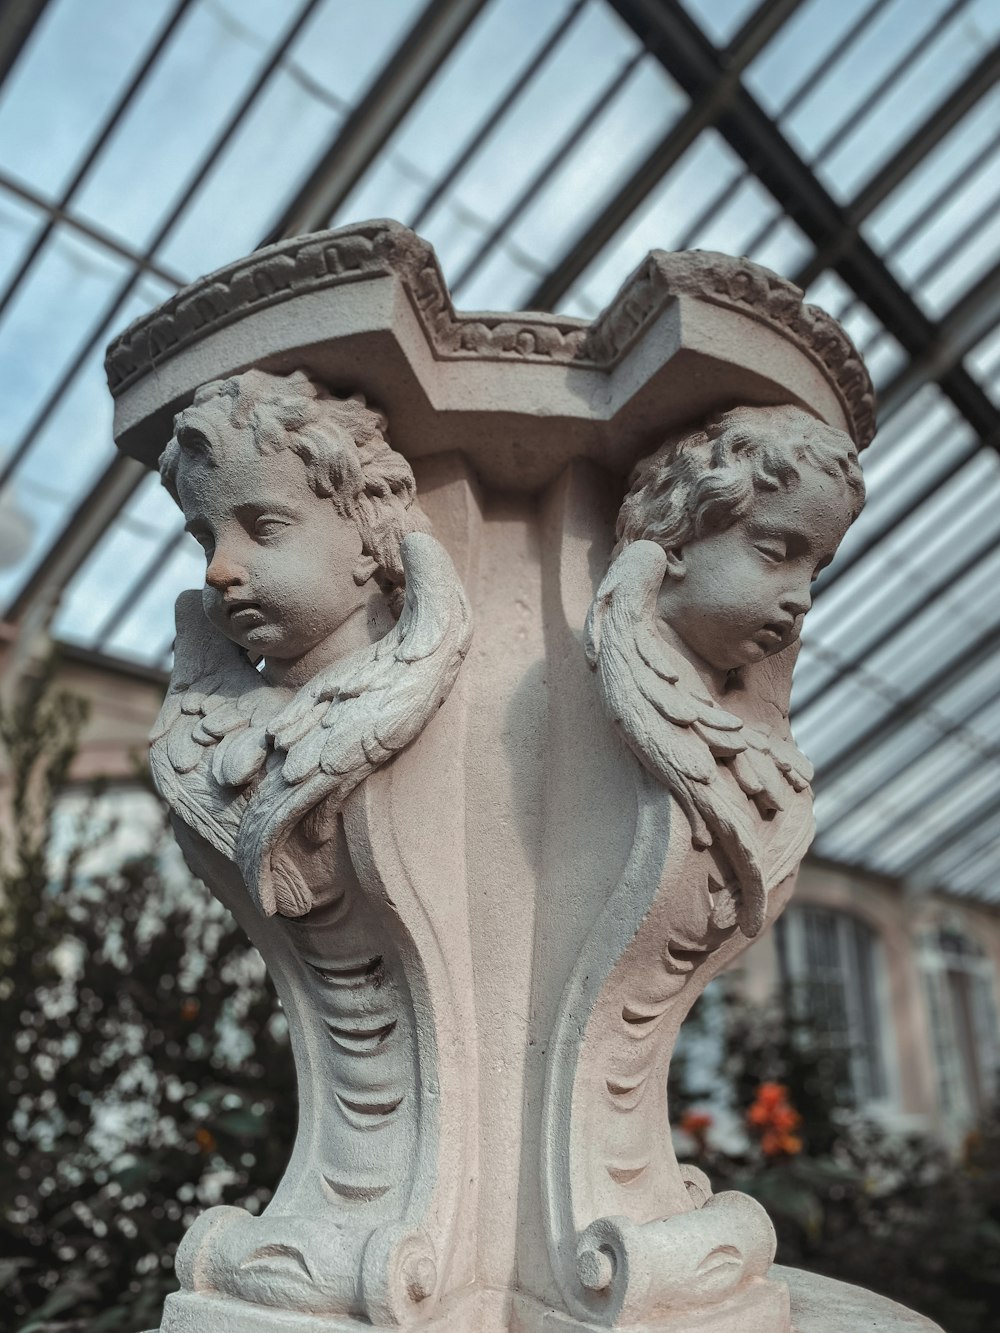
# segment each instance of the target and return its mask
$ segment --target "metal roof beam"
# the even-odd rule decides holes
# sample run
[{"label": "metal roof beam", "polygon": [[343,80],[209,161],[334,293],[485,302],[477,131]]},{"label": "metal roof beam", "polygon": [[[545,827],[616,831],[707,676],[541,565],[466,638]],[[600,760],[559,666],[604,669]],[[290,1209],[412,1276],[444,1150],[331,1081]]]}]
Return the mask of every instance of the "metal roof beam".
[{"label": "metal roof beam", "polygon": [[41,18],[47,6],[48,0],[6,0],[0,7],[0,88],[14,67],[22,51],[27,44],[36,25]]},{"label": "metal roof beam", "polygon": [[[940,733],[928,740],[907,761],[906,768],[914,767],[947,741],[970,731],[974,723],[1000,701],[1000,687],[983,701],[974,706],[970,711],[941,729]],[[825,839],[868,804],[875,795],[896,779],[904,769],[900,768],[889,779],[881,778],[873,785],[854,795],[850,803],[819,829],[819,836]],[[899,828],[909,818],[910,810],[919,813],[926,807],[921,797],[921,801],[906,810],[903,815],[884,827],[887,835]],[[982,743],[975,737],[975,747],[978,751]]]},{"label": "metal roof beam", "polygon": [[994,46],[941,105],[932,111],[914,133],[860,190],[846,210],[847,231],[826,246],[817,250],[795,278],[796,284],[805,287],[812,283],[826,268],[835,266],[845,249],[851,245],[861,225],[885,200],[989,91],[1000,77],[1000,46]]},{"label": "metal roof beam", "polygon": [[53,612],[64,587],[139,485],[150,473],[142,464],[123,454],[116,454],[99,478],[79,504],[8,611],[7,620],[19,624],[26,636],[42,630]]},{"label": "metal roof beam", "polygon": [[[704,129],[709,128],[737,93],[743,71],[800,4],[802,0],[763,0],[721,58],[725,69],[713,84],[702,91],[650,152],[631,177],[572,245],[562,259],[533,291],[525,305],[532,310],[552,310],[593,260],[677,162]],[[639,33],[647,49],[665,64],[655,46]]]},{"label": "metal roof beam", "polygon": [[885,622],[874,639],[865,643],[855,654],[841,662],[833,676],[799,702],[794,709],[794,720],[797,725],[822,697],[865,666],[867,660],[879,652],[906,625],[912,623],[936,605],[963,579],[972,573],[981,561],[985,561],[1000,548],[1000,531],[989,536],[986,541],[977,542],[958,566],[932,586],[915,606],[903,609],[899,614]]},{"label": "metal roof beam", "polygon": [[357,107],[351,112],[309,178],[269,232],[262,244],[324,228],[335,214],[484,6],[485,0],[430,0]]},{"label": "metal roof beam", "polygon": [[914,718],[927,711],[933,701],[991,657],[1000,645],[1000,625],[994,625],[982,633],[970,647],[951,659],[912,696],[902,701],[824,764],[817,766],[817,787],[821,788],[830,784],[853,764],[858,763]]},{"label": "metal roof beam", "polygon": [[[740,83],[720,115],[716,127],[818,250],[835,246],[842,247],[833,267],[914,360],[924,357],[937,345],[938,328],[852,226],[848,211],[833,198],[748,91]],[[726,73],[718,52],[677,0],[610,0],[616,9],[694,100],[704,98]],[[1000,415],[980,386],[957,366],[938,379],[942,389],[978,432],[996,445],[1000,437]]]}]

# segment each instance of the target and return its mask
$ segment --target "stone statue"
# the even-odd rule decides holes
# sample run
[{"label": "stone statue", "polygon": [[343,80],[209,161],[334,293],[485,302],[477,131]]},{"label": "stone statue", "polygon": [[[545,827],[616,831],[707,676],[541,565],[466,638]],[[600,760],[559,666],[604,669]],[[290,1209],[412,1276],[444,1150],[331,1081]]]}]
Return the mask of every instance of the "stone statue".
[{"label": "stone statue", "polygon": [[206,588],[178,599],[175,670],[152,743],[152,769],[191,867],[233,911],[264,956],[288,1017],[299,1082],[300,1124],[289,1168],[263,1215],[209,1208],[182,1241],[162,1333],[335,1333],[412,1325],[430,1333],[792,1333],[933,1327],[871,1294],[774,1266],[774,1231],[762,1207],[675,1160],[668,1130],[667,1069],[681,1023],[700,992],[784,907],[812,833],[810,770],[787,725],[791,673],[813,578],[831,559],[864,498],[857,453],[874,433],[872,385],[844,331],[775,273],[722,255],[652,253],[599,319],[455,312],[430,246],[396,223],[379,221],[279,243],[201,280],[125,331],[107,355],[120,446],[159,469],[206,554]]}]

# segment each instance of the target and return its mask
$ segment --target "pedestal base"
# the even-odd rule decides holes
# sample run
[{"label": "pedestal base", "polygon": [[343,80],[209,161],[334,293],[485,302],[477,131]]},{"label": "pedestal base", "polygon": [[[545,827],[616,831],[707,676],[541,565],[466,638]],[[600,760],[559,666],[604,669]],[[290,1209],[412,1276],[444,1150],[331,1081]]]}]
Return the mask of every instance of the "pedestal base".
[{"label": "pedestal base", "polygon": [[[378,1331],[365,1319],[345,1319],[257,1306],[213,1293],[176,1292],[167,1298],[159,1333],[361,1333]],[[423,1333],[497,1333],[508,1328],[507,1315],[509,1300],[503,1293],[473,1288],[453,1295],[441,1304],[432,1318],[415,1326]]]},{"label": "pedestal base", "polygon": [[793,1333],[944,1333],[939,1325],[893,1301],[856,1286],[800,1270],[774,1265],[771,1275],[787,1283],[790,1291]]},{"label": "pedestal base", "polygon": [[[707,1310],[623,1326],[622,1333],[775,1333],[788,1327],[789,1309],[788,1290],[781,1281],[758,1280],[734,1297]],[[504,1333],[607,1333],[607,1326],[578,1319],[515,1297],[510,1321],[504,1328]]]},{"label": "pedestal base", "polygon": [[[787,1325],[789,1292],[792,1333],[944,1333],[936,1323],[894,1302],[858,1287],[796,1269],[774,1266],[769,1274],[772,1280],[741,1296],[738,1303],[727,1302],[714,1310],[644,1327],[640,1333],[774,1333]],[[367,1322],[266,1309],[218,1295],[179,1292],[168,1297],[159,1333],[359,1333],[363,1329],[376,1333]],[[478,1289],[454,1294],[428,1322],[417,1325],[421,1333],[598,1333],[598,1325],[584,1324],[564,1314],[542,1308],[533,1301],[515,1297],[513,1303],[505,1293]]]}]

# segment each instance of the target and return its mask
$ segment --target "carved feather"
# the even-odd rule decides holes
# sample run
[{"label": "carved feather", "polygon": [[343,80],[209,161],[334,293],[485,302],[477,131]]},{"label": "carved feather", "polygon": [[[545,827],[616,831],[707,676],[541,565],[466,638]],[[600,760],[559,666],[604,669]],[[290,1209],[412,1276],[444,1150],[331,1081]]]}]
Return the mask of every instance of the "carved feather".
[{"label": "carved feather", "polygon": [[[268,726],[268,736],[281,763],[271,766],[251,800],[237,840],[237,861],[264,914],[298,911],[295,904],[284,901],[288,886],[283,871],[281,901],[274,875],[289,833],[308,811],[327,798],[341,803],[370,773],[416,738],[449,693],[471,639],[471,617],[466,597],[446,551],[433,537],[414,532],[401,543],[407,595],[399,622],[381,641],[320,673]],[[313,718],[312,731],[302,732],[303,714]],[[282,742],[295,736],[287,750]]]},{"label": "carved feather", "polygon": [[605,710],[641,763],[671,792],[691,825],[693,847],[702,850],[713,846],[731,868],[740,891],[739,926],[748,937],[757,934],[763,924],[771,875],[765,873],[762,823],[784,807],[786,792],[805,790],[809,765],[790,742],[753,727],[719,705],[656,629],[656,601],[666,568],[666,554],[654,542],[638,541],[627,546],[614,561],[595,598],[585,627],[585,652],[597,675]]},{"label": "carved feather", "polygon": [[310,890],[292,860],[281,853],[290,831],[320,802],[333,800],[334,810],[364,778],[414,739],[449,693],[471,638],[471,616],[462,587],[443,547],[427,534],[411,534],[401,543],[407,594],[401,619],[381,641],[321,671],[289,701],[265,685],[239,649],[218,632],[205,617],[199,592],[182,593],[176,608],[177,633],[173,679],[152,735],[151,763],[158,788],[176,814],[239,864],[248,886],[265,913],[303,914],[312,907]]}]

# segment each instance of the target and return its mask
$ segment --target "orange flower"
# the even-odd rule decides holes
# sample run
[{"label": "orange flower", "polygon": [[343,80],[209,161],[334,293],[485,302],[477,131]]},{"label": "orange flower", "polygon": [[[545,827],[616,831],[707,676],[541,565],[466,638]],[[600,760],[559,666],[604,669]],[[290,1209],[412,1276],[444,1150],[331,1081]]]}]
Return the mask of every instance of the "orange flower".
[{"label": "orange flower", "polygon": [[708,1151],[707,1138],[707,1132],[714,1122],[711,1113],[689,1110],[682,1116],[679,1127],[693,1139],[698,1155],[704,1154]]},{"label": "orange flower", "polygon": [[787,1100],[787,1086],[772,1082],[764,1082],[759,1086],[756,1098],[757,1102],[764,1106],[775,1107]]},{"label": "orange flower", "polygon": [[690,1134],[695,1135],[703,1133],[712,1126],[714,1122],[712,1114],[690,1110],[683,1115],[680,1124],[681,1129]]},{"label": "orange flower", "polygon": [[760,1147],[765,1156],[794,1155],[802,1150],[804,1140],[792,1132],[801,1125],[801,1116],[788,1100],[787,1087],[776,1083],[762,1083],[759,1088],[754,1101],[747,1111],[747,1120],[751,1128],[760,1131]]},{"label": "orange flower", "polygon": [[195,1136],[195,1140],[202,1151],[206,1153],[214,1151],[216,1147],[216,1141],[213,1134],[206,1127],[199,1127],[196,1131]]},{"label": "orange flower", "polygon": [[191,1021],[197,1016],[200,1006],[198,1000],[190,997],[185,999],[181,1007],[181,1017],[183,1021]]}]

